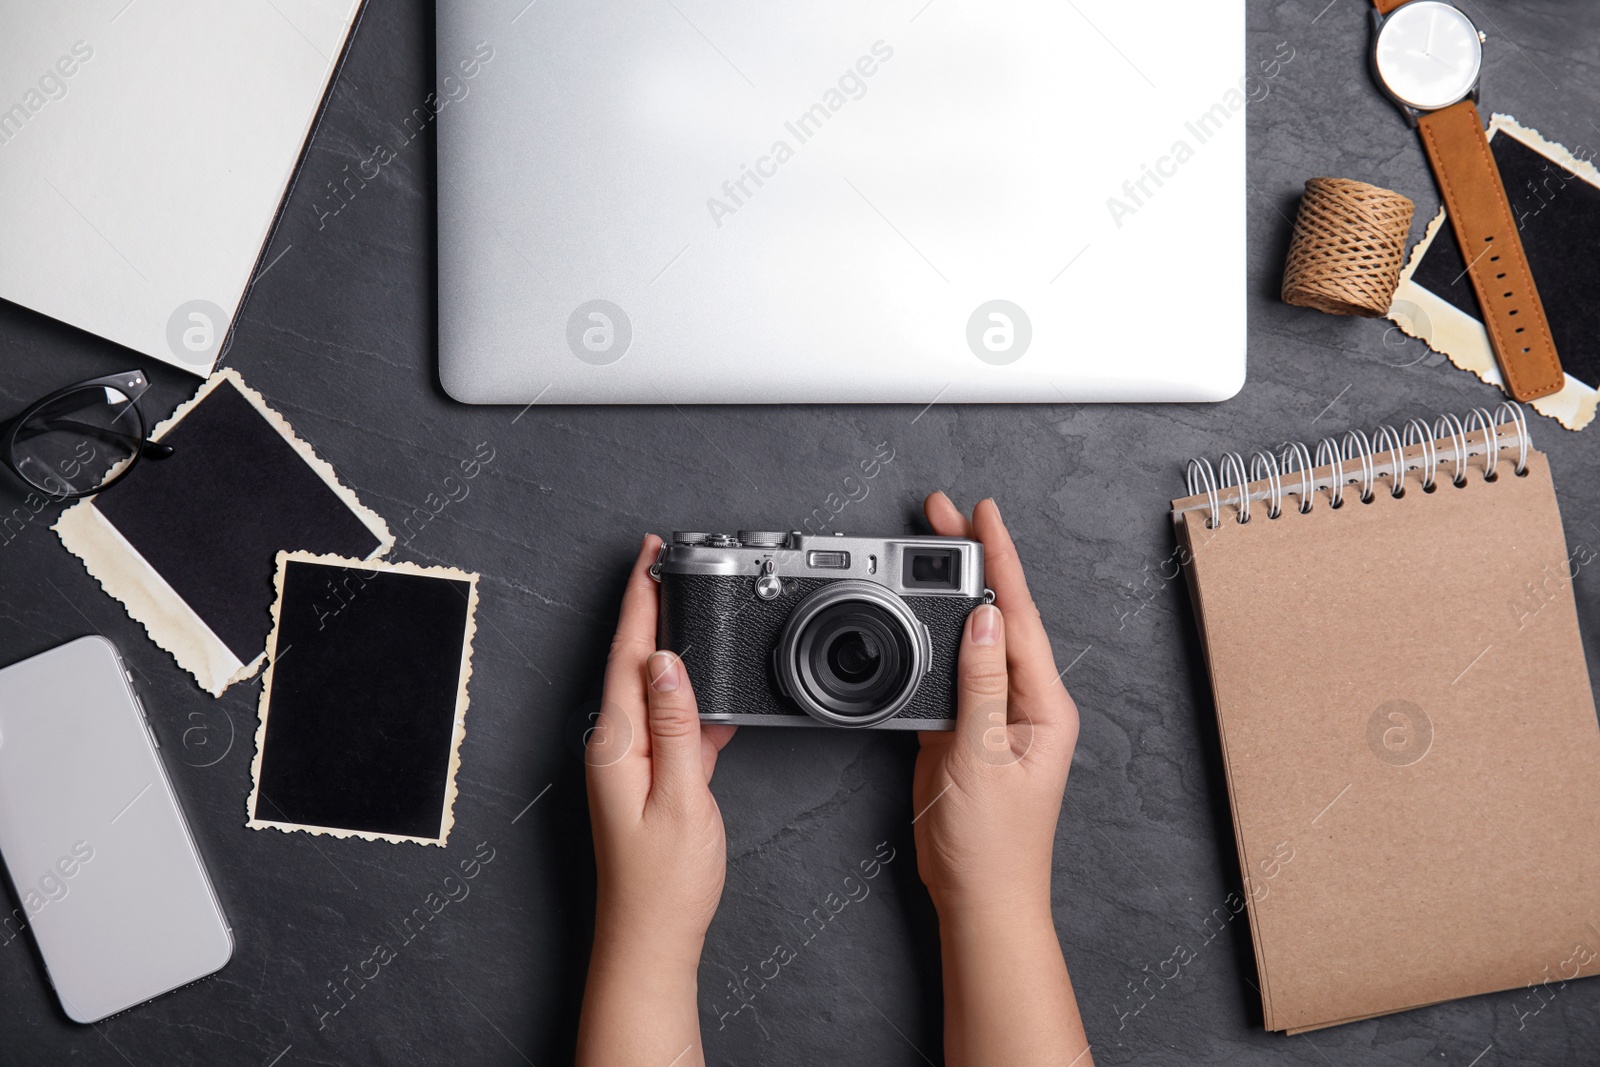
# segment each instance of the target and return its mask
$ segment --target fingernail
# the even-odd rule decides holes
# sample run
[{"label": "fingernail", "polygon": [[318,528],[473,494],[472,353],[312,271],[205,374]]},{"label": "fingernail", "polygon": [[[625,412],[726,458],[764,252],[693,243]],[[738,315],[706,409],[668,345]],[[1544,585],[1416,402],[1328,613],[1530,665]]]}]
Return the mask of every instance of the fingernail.
[{"label": "fingernail", "polygon": [[972,623],[972,641],[975,645],[990,646],[997,644],[1000,636],[1001,619],[999,610],[992,605],[982,605],[974,613]]},{"label": "fingernail", "polygon": [[649,673],[651,687],[658,692],[672,692],[677,690],[681,683],[677,657],[667,652],[658,651],[649,657],[647,668]]},{"label": "fingernail", "polygon": [[997,501],[992,497],[988,500],[996,514],[997,518],[1001,517],[1000,510],[998,507]]}]

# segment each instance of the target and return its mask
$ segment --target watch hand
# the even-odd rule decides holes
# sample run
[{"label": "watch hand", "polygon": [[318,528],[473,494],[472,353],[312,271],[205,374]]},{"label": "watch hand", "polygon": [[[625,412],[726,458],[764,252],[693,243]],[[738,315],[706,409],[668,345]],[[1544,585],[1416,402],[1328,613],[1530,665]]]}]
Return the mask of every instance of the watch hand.
[{"label": "watch hand", "polygon": [[1453,69],[1448,61],[1440,57],[1433,56],[1428,53],[1415,50],[1404,50],[1402,54],[1410,55],[1422,59],[1428,60],[1446,67]]},{"label": "watch hand", "polygon": [[1431,42],[1433,37],[1438,16],[1435,14],[1430,16],[1427,35],[1423,50],[1423,54],[1431,58]]}]

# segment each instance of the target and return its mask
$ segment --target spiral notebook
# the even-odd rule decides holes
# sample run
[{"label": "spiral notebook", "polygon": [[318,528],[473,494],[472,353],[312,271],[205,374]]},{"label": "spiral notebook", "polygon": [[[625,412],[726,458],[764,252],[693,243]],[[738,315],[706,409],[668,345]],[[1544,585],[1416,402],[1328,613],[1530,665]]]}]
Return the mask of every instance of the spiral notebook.
[{"label": "spiral notebook", "polygon": [[1507,404],[1494,417],[1483,411],[1325,440],[1313,450],[1302,445],[1190,464],[1190,495],[1171,505],[1210,673],[1266,1028],[1294,1033],[1475,994],[1516,989],[1510,1008],[1524,1021],[1574,978],[1600,973],[1600,732],[1575,610],[1571,575],[1588,560],[1568,553],[1546,456],[1532,449],[1520,408]]}]

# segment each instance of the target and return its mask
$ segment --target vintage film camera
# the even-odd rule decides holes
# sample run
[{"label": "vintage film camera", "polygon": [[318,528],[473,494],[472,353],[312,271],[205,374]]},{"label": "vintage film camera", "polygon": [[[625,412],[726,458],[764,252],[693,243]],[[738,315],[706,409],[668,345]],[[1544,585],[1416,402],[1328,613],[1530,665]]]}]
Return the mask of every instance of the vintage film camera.
[{"label": "vintage film camera", "polygon": [[952,729],[956,708],[956,663],[965,619],[974,608],[994,598],[984,586],[983,546],[974,540],[938,537],[875,538],[740,530],[737,535],[675,532],[650,570],[661,585],[659,647],[677,652],[690,676],[702,721],[717,723],[930,729]]}]

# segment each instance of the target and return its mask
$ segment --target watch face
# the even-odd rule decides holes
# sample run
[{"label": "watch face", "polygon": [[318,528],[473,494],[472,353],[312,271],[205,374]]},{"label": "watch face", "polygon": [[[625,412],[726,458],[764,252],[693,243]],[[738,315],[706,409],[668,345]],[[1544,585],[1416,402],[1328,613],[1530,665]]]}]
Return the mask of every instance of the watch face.
[{"label": "watch face", "polygon": [[1481,43],[1476,26],[1457,7],[1435,0],[1414,0],[1395,10],[1383,23],[1375,47],[1376,68],[1383,82],[1398,99],[1418,109],[1431,110],[1448,106],[1466,97],[1477,81],[1482,59]]}]

